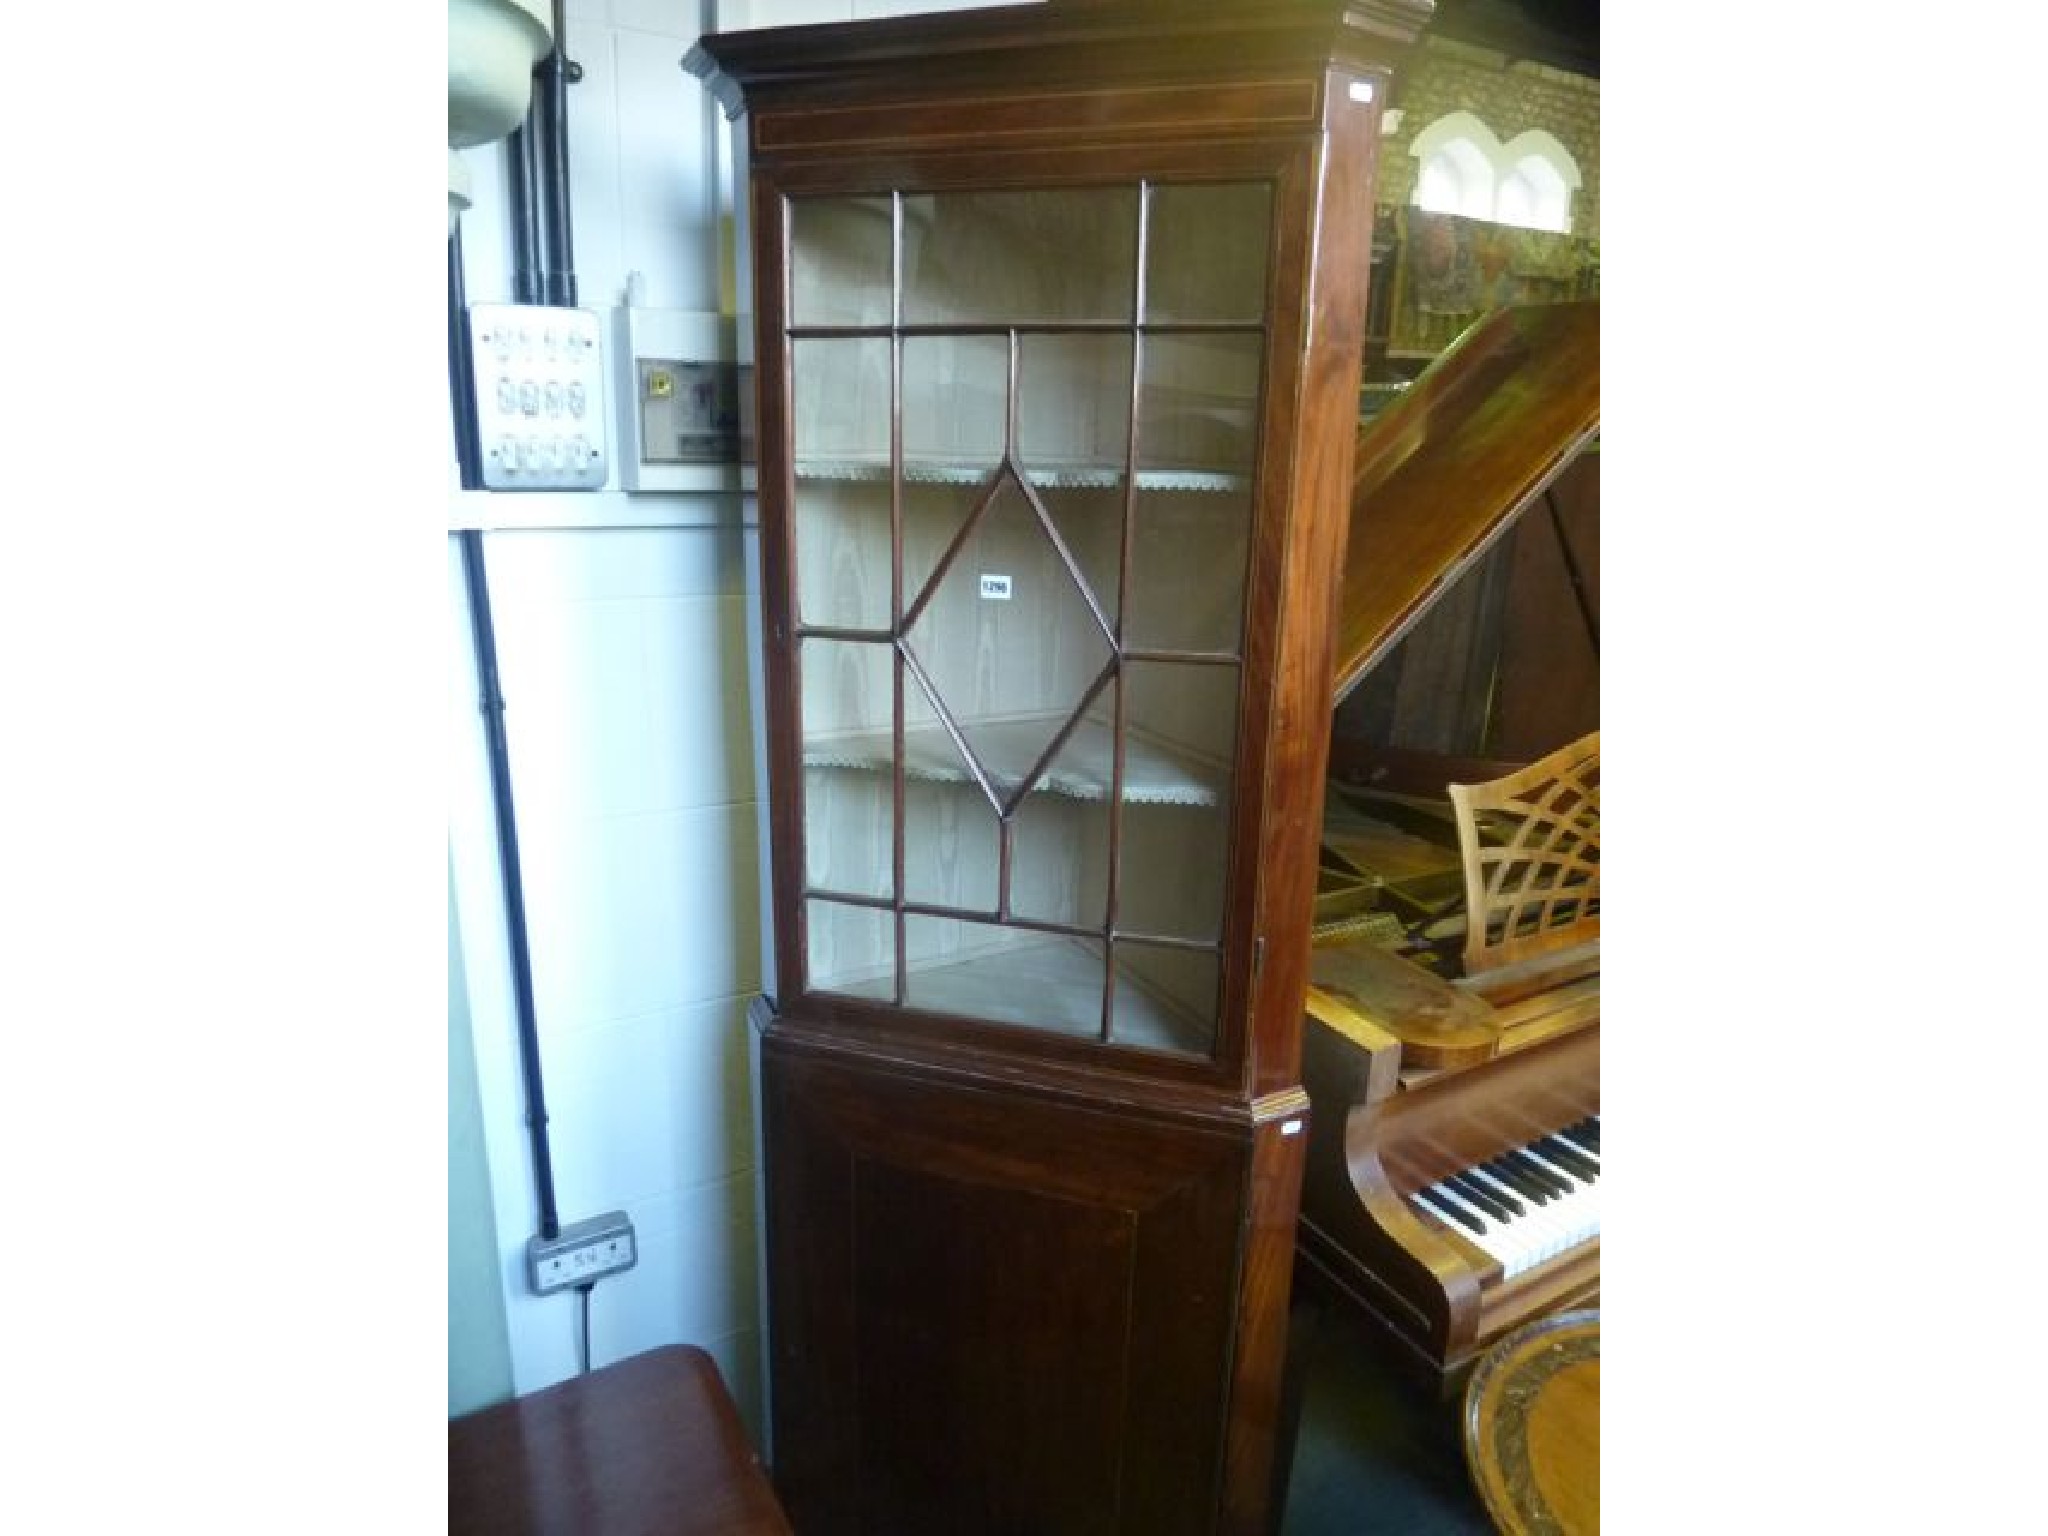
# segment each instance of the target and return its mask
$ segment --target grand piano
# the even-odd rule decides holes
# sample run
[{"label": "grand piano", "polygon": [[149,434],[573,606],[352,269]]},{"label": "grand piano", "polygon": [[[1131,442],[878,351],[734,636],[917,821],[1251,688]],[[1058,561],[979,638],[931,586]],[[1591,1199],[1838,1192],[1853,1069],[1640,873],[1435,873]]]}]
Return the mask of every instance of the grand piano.
[{"label": "grand piano", "polygon": [[1325,853],[1303,1052],[1311,1131],[1297,1236],[1298,1291],[1355,1306],[1401,1362],[1445,1392],[1456,1389],[1485,1348],[1521,1322],[1598,1299],[1599,1034],[1597,472],[1599,322],[1597,300],[1499,309],[1473,325],[1360,433],[1340,625]]}]

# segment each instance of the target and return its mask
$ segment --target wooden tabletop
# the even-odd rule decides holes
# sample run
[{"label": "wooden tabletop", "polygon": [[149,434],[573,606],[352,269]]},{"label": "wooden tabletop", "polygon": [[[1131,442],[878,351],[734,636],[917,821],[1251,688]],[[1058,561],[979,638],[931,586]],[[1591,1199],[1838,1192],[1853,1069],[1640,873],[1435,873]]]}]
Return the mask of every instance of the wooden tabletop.
[{"label": "wooden tabletop", "polygon": [[486,1536],[790,1536],[790,1529],[711,1357],[695,1347],[676,1345],[651,1350],[520,1398],[449,1421],[449,1530]]},{"label": "wooden tabletop", "polygon": [[1506,1335],[1488,1351],[1474,1371],[1465,1398],[1465,1447],[1468,1465],[1491,1518],[1504,1536],[1597,1536],[1599,1517],[1599,1311],[1589,1309],[1553,1314]]}]

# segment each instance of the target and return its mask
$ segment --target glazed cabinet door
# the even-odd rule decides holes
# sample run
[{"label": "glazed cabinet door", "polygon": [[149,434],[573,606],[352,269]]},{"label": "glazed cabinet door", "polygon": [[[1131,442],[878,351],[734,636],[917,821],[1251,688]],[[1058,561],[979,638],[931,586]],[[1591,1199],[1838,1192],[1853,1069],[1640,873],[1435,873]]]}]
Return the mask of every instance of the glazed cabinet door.
[{"label": "glazed cabinet door", "polygon": [[785,577],[792,737],[794,934],[782,999],[836,1000],[1203,1061],[1217,1056],[1235,813],[1242,791],[1240,730],[1274,194],[1264,180],[1168,181],[1136,177],[1076,187],[790,195],[779,200],[783,262]]}]

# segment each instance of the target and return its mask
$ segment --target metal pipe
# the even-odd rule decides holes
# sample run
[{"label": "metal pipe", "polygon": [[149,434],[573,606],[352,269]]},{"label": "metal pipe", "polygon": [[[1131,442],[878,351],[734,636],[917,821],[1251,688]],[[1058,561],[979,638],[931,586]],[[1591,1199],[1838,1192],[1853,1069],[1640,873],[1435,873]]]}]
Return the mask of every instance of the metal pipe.
[{"label": "metal pipe", "polygon": [[551,1163],[516,828],[511,789],[509,757],[481,533],[471,528],[460,533],[481,694],[480,707],[486,723],[522,1068],[527,1102],[527,1118],[539,1209],[539,1236],[552,1242],[560,1233]]},{"label": "metal pipe", "polygon": [[482,483],[473,369],[466,321],[466,290],[460,221],[450,233],[448,244],[448,334],[450,386],[455,442],[461,487],[466,490],[479,489]]},{"label": "metal pipe", "polygon": [[514,302],[524,304],[541,302],[541,270],[544,257],[541,226],[540,177],[536,151],[537,117],[530,102],[526,120],[508,136],[508,199],[514,239]]},{"label": "metal pipe", "polygon": [[554,47],[538,72],[536,98],[545,126],[542,164],[548,200],[547,225],[547,303],[573,308],[577,303],[577,285],[574,271],[572,219],[568,159],[568,85],[579,73],[567,57],[565,0],[553,0],[552,12]]}]

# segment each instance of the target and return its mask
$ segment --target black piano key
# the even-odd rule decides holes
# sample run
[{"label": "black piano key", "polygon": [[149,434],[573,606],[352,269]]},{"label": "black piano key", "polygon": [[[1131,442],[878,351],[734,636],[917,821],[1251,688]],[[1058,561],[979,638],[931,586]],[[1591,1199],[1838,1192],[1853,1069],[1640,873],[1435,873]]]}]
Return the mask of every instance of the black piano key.
[{"label": "black piano key", "polygon": [[1597,1156],[1599,1151],[1599,1139],[1597,1117],[1589,1117],[1567,1128],[1560,1134]]},{"label": "black piano key", "polygon": [[1427,1204],[1429,1208],[1443,1217],[1458,1223],[1477,1235],[1483,1235],[1486,1229],[1484,1224],[1475,1216],[1453,1202],[1443,1199],[1435,1194],[1434,1189],[1417,1192],[1416,1200]]},{"label": "black piano key", "polygon": [[[1529,1144],[1523,1150],[1554,1176],[1562,1180],[1570,1190],[1576,1191],[1582,1188],[1586,1180],[1577,1168],[1571,1167],[1548,1151],[1540,1140]],[[1597,1175],[1597,1164],[1591,1164],[1592,1172]]]},{"label": "black piano key", "polygon": [[1482,1165],[1487,1171],[1537,1204],[1547,1204],[1553,1196],[1551,1188],[1501,1155]]},{"label": "black piano key", "polygon": [[1455,1192],[1476,1206],[1484,1213],[1500,1221],[1510,1220],[1514,1214],[1503,1201],[1493,1195],[1466,1174],[1453,1174],[1444,1181]]},{"label": "black piano key", "polygon": [[1558,1136],[1541,1138],[1531,1145],[1545,1158],[1574,1176],[1589,1181],[1597,1180],[1599,1170],[1598,1165],[1593,1159]]},{"label": "black piano key", "polygon": [[1557,1195],[1569,1194],[1571,1187],[1569,1181],[1541,1164],[1519,1149],[1505,1153],[1507,1158],[1523,1169]]},{"label": "black piano key", "polygon": [[1514,1215],[1519,1216],[1525,1213],[1527,1208],[1511,1187],[1494,1175],[1484,1164],[1467,1171],[1470,1176],[1497,1199],[1507,1206]]},{"label": "black piano key", "polygon": [[1523,1149],[1524,1154],[1554,1177],[1563,1181],[1567,1189],[1573,1192],[1581,1191],[1589,1181],[1582,1178],[1576,1169],[1569,1168],[1550,1155],[1539,1143],[1530,1143]]}]

